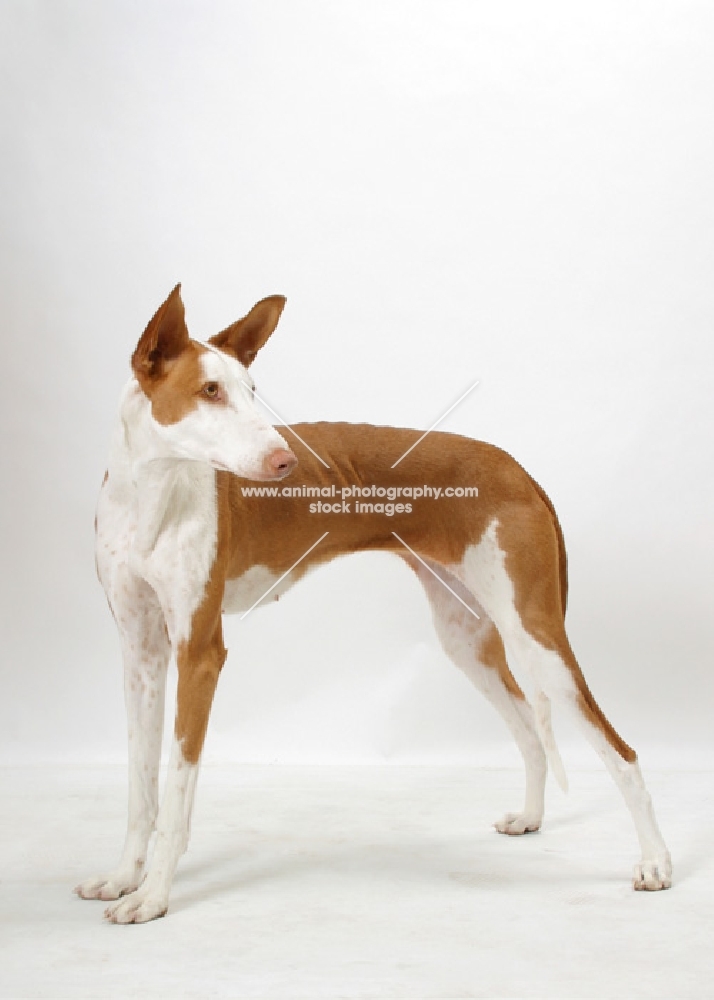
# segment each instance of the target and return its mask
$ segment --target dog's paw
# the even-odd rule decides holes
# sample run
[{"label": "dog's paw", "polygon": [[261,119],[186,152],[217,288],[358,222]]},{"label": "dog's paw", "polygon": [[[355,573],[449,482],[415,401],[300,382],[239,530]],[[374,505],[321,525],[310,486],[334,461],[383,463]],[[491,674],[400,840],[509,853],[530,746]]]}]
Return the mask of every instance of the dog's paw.
[{"label": "dog's paw", "polygon": [[633,889],[643,891],[656,891],[672,887],[672,866],[670,856],[666,854],[661,857],[650,860],[644,860],[635,866],[633,877]]},{"label": "dog's paw", "polygon": [[531,832],[535,832],[539,830],[542,822],[542,817],[531,813],[523,812],[521,813],[508,813],[494,824],[495,829],[500,833],[512,836],[516,836]]},{"label": "dog's paw", "polygon": [[165,895],[150,891],[142,887],[119,900],[105,910],[105,916],[110,922],[119,924],[142,923],[164,916],[168,908],[168,899]]},{"label": "dog's paw", "polygon": [[81,899],[96,899],[106,901],[119,899],[120,897],[137,889],[141,881],[133,872],[131,876],[116,872],[109,875],[92,878],[86,880],[75,887],[74,891]]}]

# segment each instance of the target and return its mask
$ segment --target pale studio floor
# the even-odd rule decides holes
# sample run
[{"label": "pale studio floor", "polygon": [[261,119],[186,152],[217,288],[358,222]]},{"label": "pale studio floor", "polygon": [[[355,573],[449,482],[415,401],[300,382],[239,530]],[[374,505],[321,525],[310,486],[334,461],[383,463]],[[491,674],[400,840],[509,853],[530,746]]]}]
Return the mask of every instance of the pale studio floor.
[{"label": "pale studio floor", "polygon": [[102,921],[103,904],[72,897],[74,883],[114,862],[120,844],[124,815],[123,767],[4,768],[0,773],[3,807],[0,830],[0,993],[1,997],[136,998],[468,998],[709,998],[714,996],[714,893],[712,772],[650,772],[647,779],[675,860],[675,889],[655,894],[634,893],[628,876],[637,851],[630,822],[607,776],[599,770],[570,772],[571,794],[549,788],[549,819],[542,833],[514,839],[497,835],[489,825],[499,814],[520,804],[522,777],[520,771],[441,767],[205,767],[201,776],[191,847],[180,865],[167,918],[142,926],[116,927]]}]

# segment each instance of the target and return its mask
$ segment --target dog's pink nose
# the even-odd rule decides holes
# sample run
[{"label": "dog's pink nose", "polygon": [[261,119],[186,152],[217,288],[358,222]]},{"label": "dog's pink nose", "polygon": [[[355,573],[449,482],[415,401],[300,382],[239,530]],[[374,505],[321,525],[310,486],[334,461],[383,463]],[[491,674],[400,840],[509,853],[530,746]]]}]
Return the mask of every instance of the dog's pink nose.
[{"label": "dog's pink nose", "polygon": [[297,464],[297,458],[290,450],[279,448],[272,452],[264,459],[263,468],[266,475],[272,477],[282,477],[288,475]]}]

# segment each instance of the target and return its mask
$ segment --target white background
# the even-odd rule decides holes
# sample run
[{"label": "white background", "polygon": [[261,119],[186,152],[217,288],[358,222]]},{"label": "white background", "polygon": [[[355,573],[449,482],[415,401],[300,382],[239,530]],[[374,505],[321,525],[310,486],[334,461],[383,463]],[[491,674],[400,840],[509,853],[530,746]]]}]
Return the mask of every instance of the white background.
[{"label": "white background", "polygon": [[[6,758],[122,757],[124,726],[118,642],[93,568],[93,512],[118,399],[133,347],[154,309],[180,279],[192,333],[208,337],[269,293],[287,294],[288,305],[277,333],[253,367],[260,389],[288,420],[341,419],[426,428],[477,377],[482,384],[441,427],[498,443],[516,456],[548,491],[562,518],[571,564],[570,635],[595,694],[628,741],[657,755],[711,751],[712,416],[714,9],[709,3],[315,2],[87,2],[6,0],[0,7],[2,406],[2,685],[0,737]],[[478,761],[505,737],[501,723],[439,652],[419,587],[406,570],[375,554],[332,564],[271,607],[226,626],[230,656],[219,685],[206,754],[256,761]]]}]

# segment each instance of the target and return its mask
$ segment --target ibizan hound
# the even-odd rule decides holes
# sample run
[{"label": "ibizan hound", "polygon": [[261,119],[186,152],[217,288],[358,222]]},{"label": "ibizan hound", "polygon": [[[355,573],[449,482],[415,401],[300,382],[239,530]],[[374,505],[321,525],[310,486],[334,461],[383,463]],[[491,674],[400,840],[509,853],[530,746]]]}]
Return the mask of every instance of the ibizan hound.
[{"label": "ibizan hound", "polygon": [[[633,750],[617,734],[595,702],[570,647],[564,626],[567,581],[564,538],[547,496],[514,459],[494,446],[447,433],[431,433],[401,462],[395,461],[414,445],[418,431],[335,422],[290,426],[291,446],[255,409],[249,366],[276,326],[286,300],[276,295],[261,301],[243,318],[204,344],[190,339],[178,286],[151,319],[132,356],[133,374],[121,397],[120,419],[99,500],[96,525],[98,572],[119,630],[124,662],[129,744],[129,815],[125,846],[118,867],[77,887],[80,897],[113,900],[105,915],[116,923],[140,923],[166,914],[173,874],[188,841],[192,801],[214,690],[226,656],[220,616],[273,600],[308,570],[339,555],[364,550],[389,551],[405,559],[423,584],[444,650],[502,714],[523,755],[526,773],[525,805],[495,824],[500,833],[518,835],[541,828],[548,757],[558,778],[564,780],[549,721],[551,699],[574,715],[613,776],[632,815],[643,854],[632,881],[635,889],[658,890],[671,886],[671,863]],[[438,503],[360,504],[359,513],[308,515],[304,496],[352,496],[357,486],[374,494],[414,498],[417,482],[444,488]],[[179,670],[173,747],[160,807],[158,785],[167,665],[172,652]],[[245,480],[277,481],[291,473],[295,488],[273,498],[247,495]],[[505,650],[530,673],[536,693],[532,709],[507,665]],[[478,497],[448,496],[447,484],[477,486]],[[153,830],[157,835],[148,869],[147,852]]]}]

